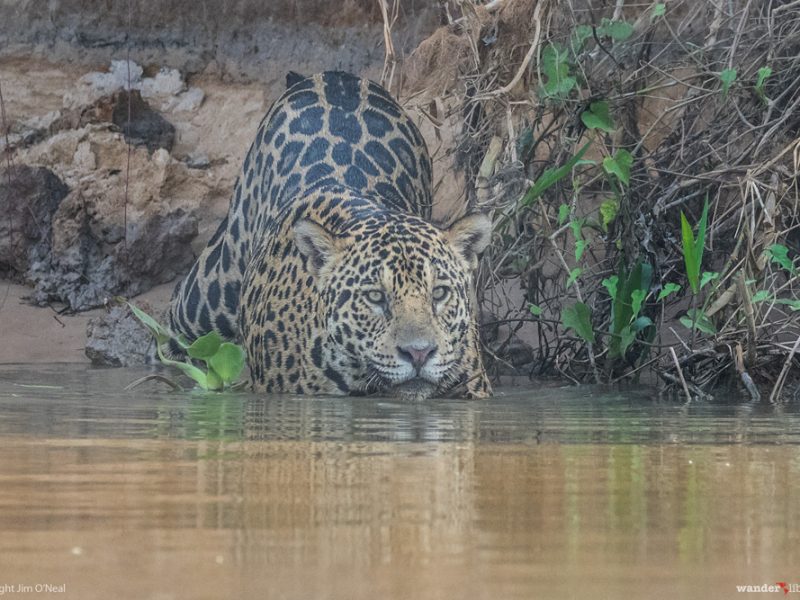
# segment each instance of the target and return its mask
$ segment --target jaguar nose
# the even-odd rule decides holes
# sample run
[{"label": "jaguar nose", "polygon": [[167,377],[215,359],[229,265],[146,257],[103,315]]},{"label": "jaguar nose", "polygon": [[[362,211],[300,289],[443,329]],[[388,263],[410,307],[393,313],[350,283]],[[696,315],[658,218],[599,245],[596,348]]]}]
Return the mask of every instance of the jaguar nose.
[{"label": "jaguar nose", "polygon": [[400,358],[411,363],[418,373],[422,367],[433,355],[438,348],[436,345],[425,342],[420,343],[413,343],[397,347],[398,354]]}]

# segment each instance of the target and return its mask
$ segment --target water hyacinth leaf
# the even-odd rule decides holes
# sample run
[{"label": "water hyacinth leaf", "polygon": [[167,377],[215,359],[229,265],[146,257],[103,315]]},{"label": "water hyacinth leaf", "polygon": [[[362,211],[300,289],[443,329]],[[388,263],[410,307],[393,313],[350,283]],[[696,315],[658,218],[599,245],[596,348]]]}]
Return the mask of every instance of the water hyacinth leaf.
[{"label": "water hyacinth leaf", "polygon": [[603,163],[604,170],[609,174],[615,175],[623,184],[628,185],[630,180],[630,171],[633,160],[632,154],[624,149],[619,149],[613,157],[609,156],[604,158]]},{"label": "water hyacinth leaf", "polygon": [[157,351],[160,361],[167,366],[172,366],[179,369],[186,375],[192,379],[204,390],[208,390],[209,388],[208,382],[206,374],[200,369],[189,363],[171,360],[165,357],[159,345]]},{"label": "water hyacinth leaf", "polygon": [[597,101],[591,103],[589,110],[585,111],[581,114],[581,119],[584,125],[589,129],[598,129],[612,134],[616,129],[614,123],[609,114],[609,105],[607,101]]},{"label": "water hyacinth leaf", "polygon": [[152,317],[131,303],[126,303],[138,320],[150,330],[152,334],[156,339],[158,346],[162,345],[168,342],[172,337],[170,332]]},{"label": "water hyacinth leaf", "polygon": [[220,375],[215,372],[213,368],[209,368],[206,375],[207,379],[207,389],[212,390],[222,390],[224,386],[224,383]]},{"label": "water hyacinth leaf", "polygon": [[539,306],[535,304],[531,303],[530,303],[528,307],[530,313],[535,316],[541,316],[543,312],[543,309]]},{"label": "water hyacinth leaf", "polygon": [[722,83],[722,92],[723,98],[727,97],[729,90],[732,84],[737,78],[737,70],[733,68],[729,68],[722,71],[719,76]]},{"label": "water hyacinth leaf", "polygon": [[203,360],[208,360],[217,352],[222,342],[221,338],[217,332],[213,331],[196,339],[187,349],[187,354],[193,358]]},{"label": "water hyacinth leaf", "polygon": [[594,343],[595,339],[595,335],[591,325],[591,313],[589,308],[581,302],[577,302],[572,306],[567,307],[562,310],[562,323],[565,329],[571,329],[586,342]]},{"label": "water hyacinth leaf", "polygon": [[569,161],[560,167],[556,168],[547,168],[526,193],[521,201],[522,206],[528,206],[548,189],[553,185],[568,175],[577,162],[583,157],[590,144],[590,142],[582,147]]},{"label": "water hyacinth leaf", "polygon": [[601,223],[604,231],[608,231],[608,226],[616,219],[619,209],[619,202],[615,197],[604,201],[600,206]]},{"label": "water hyacinth leaf", "polygon": [[217,352],[209,361],[209,365],[219,376],[225,384],[229,384],[237,379],[244,368],[245,362],[245,354],[242,348],[235,344],[228,342],[221,344]]},{"label": "water hyacinth leaf", "polygon": [[670,283],[665,284],[662,289],[657,298],[658,302],[659,301],[663,300],[669,296],[681,290],[681,286],[673,282],[668,282]]}]

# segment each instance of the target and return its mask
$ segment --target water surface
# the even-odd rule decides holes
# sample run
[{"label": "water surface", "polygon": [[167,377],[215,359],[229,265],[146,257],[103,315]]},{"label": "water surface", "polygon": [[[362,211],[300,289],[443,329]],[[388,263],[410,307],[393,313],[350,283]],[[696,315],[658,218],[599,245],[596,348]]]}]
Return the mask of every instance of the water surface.
[{"label": "water surface", "polygon": [[[55,597],[83,599],[272,598],[300,599],[699,598],[745,597],[735,586],[800,582],[800,412],[796,407],[722,403],[686,405],[659,401],[650,389],[608,391],[592,388],[515,388],[487,401],[435,400],[418,405],[377,398],[258,397],[248,394],[171,393],[154,386],[122,391],[141,372],[57,366],[0,367],[0,586],[64,585]],[[7,593],[15,599],[53,595],[35,591]]]}]

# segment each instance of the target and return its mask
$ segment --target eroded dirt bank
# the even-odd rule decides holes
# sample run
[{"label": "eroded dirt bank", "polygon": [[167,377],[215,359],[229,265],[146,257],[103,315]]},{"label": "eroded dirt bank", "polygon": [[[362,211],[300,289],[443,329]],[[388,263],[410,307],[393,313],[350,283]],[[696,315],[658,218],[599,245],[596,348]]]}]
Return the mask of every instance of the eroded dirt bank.
[{"label": "eroded dirt bank", "polygon": [[[158,26],[134,5],[129,16],[120,5],[102,13],[92,2],[50,2],[46,19],[38,11],[0,6],[1,38],[0,69],[6,136],[0,143],[5,155],[0,210],[4,215],[1,233],[8,241],[0,250],[0,338],[0,362],[85,361],[86,329],[92,319],[104,319],[116,296],[138,296],[158,314],[165,307],[176,279],[186,270],[224,216],[241,161],[269,104],[283,91],[287,71],[313,72],[325,69],[344,69],[377,79],[384,59],[380,18],[372,3],[348,2],[334,10],[329,2],[277,2],[266,8],[240,3],[223,25],[214,24],[212,3],[191,11],[181,2],[166,3]],[[395,43],[411,46],[436,25],[434,14],[405,2]],[[33,193],[41,198],[54,180],[64,197],[40,200],[36,212],[27,208]],[[134,106],[134,122],[128,131],[128,104]],[[453,210],[443,202],[443,214]]]}]

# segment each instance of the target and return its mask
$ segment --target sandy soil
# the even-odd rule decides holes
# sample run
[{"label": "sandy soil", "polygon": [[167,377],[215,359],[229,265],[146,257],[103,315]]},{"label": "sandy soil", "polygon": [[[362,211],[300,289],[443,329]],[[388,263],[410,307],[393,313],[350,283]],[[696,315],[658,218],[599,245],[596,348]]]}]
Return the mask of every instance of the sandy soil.
[{"label": "sandy soil", "polygon": [[[25,296],[31,292],[27,287],[2,281],[0,285],[0,364],[21,363],[89,363],[84,351],[86,340],[86,326],[90,319],[101,314],[104,309],[98,309],[71,315],[59,315],[57,306],[50,308],[42,308],[34,306],[25,301]],[[174,282],[157,287],[137,297],[138,300],[145,300],[153,306],[162,307],[167,305],[174,286]]]}]

